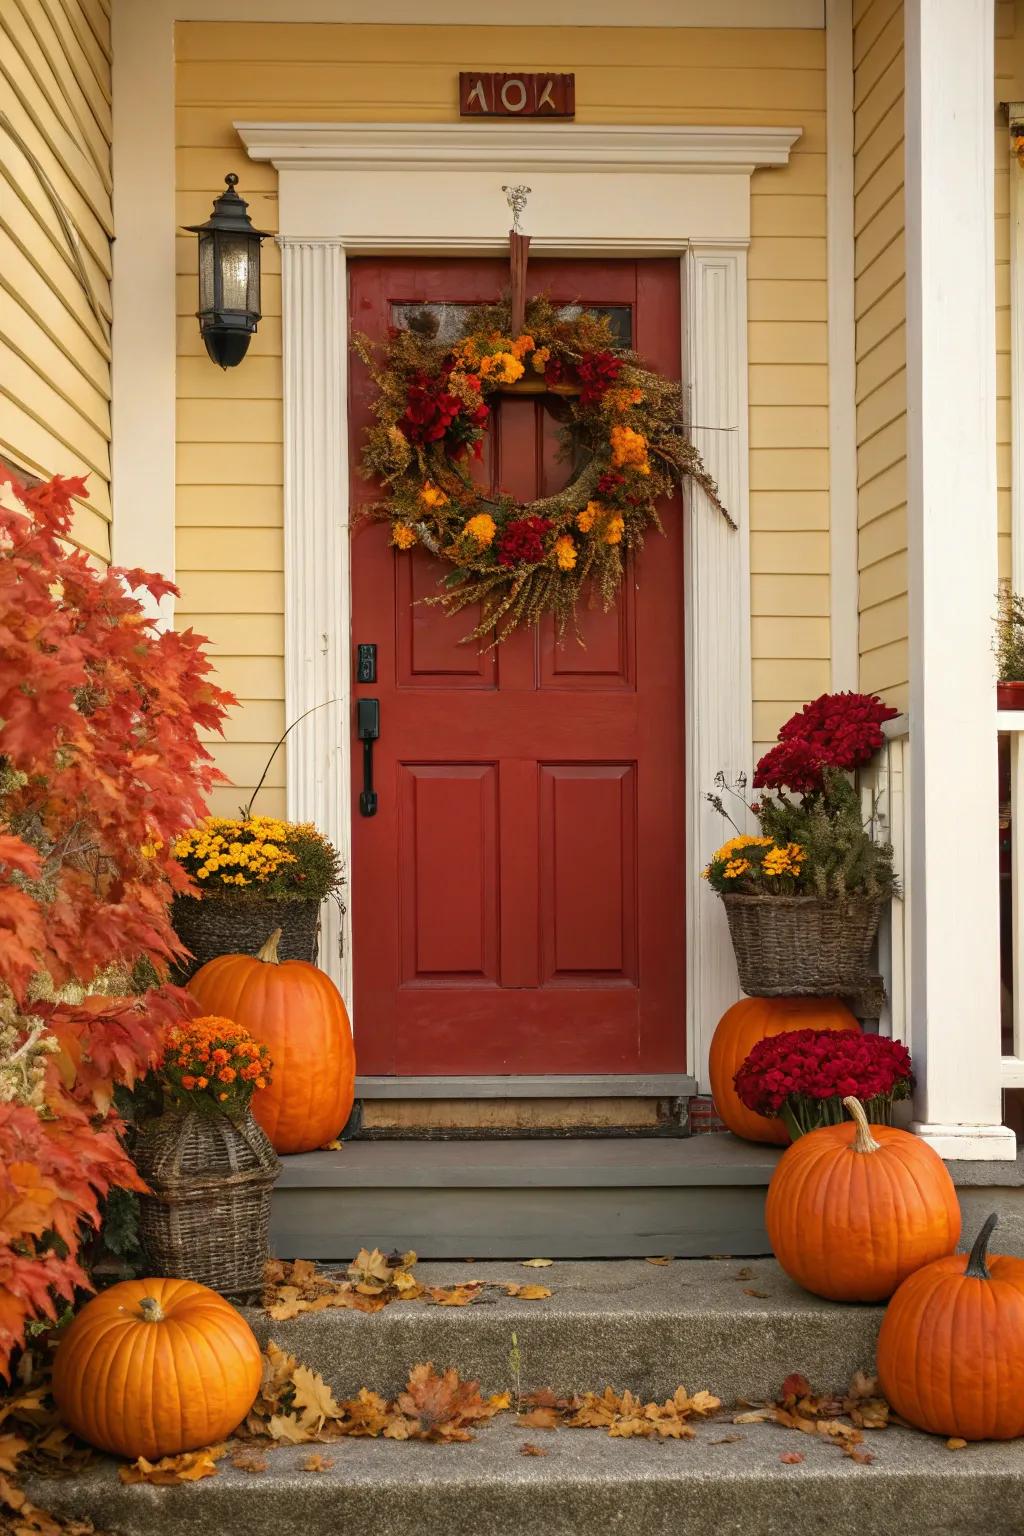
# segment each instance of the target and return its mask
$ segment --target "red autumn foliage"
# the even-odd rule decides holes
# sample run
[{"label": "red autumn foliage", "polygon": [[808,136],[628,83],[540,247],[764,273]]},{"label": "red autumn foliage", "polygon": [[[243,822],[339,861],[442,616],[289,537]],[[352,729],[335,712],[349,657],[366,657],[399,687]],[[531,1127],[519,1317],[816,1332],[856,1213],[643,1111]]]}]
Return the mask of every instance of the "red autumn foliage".
[{"label": "red autumn foliage", "polygon": [[[0,1375],[5,1374],[30,1318],[55,1316],[58,1298],[69,1300],[87,1280],[77,1260],[84,1226],[98,1224],[100,1200],[112,1186],[141,1187],[120,1140],[121,1123],[111,1106],[115,1084],[132,1085],[156,1057],[165,1023],[181,1015],[184,994],[163,986],[137,996],[81,995],[103,971],[148,960],[158,973],[181,950],[168,917],[169,897],[191,884],[170,853],[176,833],[206,813],[205,794],[218,776],[198,730],[219,729],[232,697],[215,686],[198,636],[159,630],[132,592],[142,589],[157,601],[174,587],[140,570],[99,570],[70,541],[74,497],[87,495],[82,480],[56,478],[32,488],[0,475],[0,744]],[[52,994],[71,985],[82,1000],[73,1005]]]}]

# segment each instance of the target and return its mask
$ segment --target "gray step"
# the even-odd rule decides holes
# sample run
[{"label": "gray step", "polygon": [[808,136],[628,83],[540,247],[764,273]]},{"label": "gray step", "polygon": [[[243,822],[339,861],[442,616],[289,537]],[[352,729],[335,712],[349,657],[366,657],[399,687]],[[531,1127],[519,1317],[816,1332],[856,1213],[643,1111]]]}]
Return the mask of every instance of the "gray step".
[{"label": "gray step", "polygon": [[467,1307],[443,1307],[422,1301],[396,1302],[374,1314],[328,1309],[279,1323],[254,1308],[248,1315],[263,1345],[270,1339],[324,1375],[339,1396],[352,1396],[365,1385],[394,1398],[416,1361],[433,1361],[440,1370],[454,1364],[464,1378],[477,1379],[489,1394],[511,1386],[509,1354],[514,1332],[521,1350],[523,1390],[550,1386],[563,1394],[603,1388],[608,1383],[662,1401],[681,1384],[690,1390],[707,1389],[725,1401],[773,1396],[788,1373],[799,1370],[821,1391],[842,1391],[858,1368],[871,1370],[882,1309],[870,1306],[842,1306],[809,1296],[784,1275],[773,1259],[744,1262],[696,1260],[657,1266],[634,1260],[556,1263],[540,1271],[518,1263],[418,1264],[414,1273],[426,1285],[448,1285],[468,1282],[542,1282],[553,1294],[539,1301],[516,1301],[495,1288]]},{"label": "gray step", "polygon": [[[92,1519],[99,1528],[130,1536],[276,1536],[295,1530],[313,1536],[405,1536],[411,1531],[444,1532],[446,1536],[581,1536],[595,1531],[640,1532],[645,1536],[889,1536],[901,1531],[910,1536],[1020,1536],[1024,1459],[1019,1445],[977,1445],[953,1455],[941,1441],[895,1427],[868,1437],[876,1461],[859,1466],[826,1443],[773,1426],[700,1425],[695,1439],[669,1443],[616,1439],[594,1430],[523,1431],[507,1413],[483,1428],[472,1443],[447,1445],[349,1439],[322,1449],[335,1460],[331,1470],[314,1474],[301,1469],[309,1448],[299,1446],[270,1453],[268,1470],[254,1477],[223,1462],[217,1476],[180,1487],[123,1486],[108,1461],[66,1480],[35,1481],[29,1495],[53,1511]],[[538,1458],[521,1455],[523,1442],[539,1444],[549,1454]],[[798,1466],[781,1463],[781,1456],[796,1449],[805,1459]]]},{"label": "gray step", "polygon": [[763,1225],[763,1193],[779,1155],[778,1150],[718,1135],[675,1139],[628,1139],[502,1140],[471,1142],[352,1141],[339,1150],[286,1157],[273,1201],[271,1239],[278,1256],[349,1260],[362,1245],[415,1250],[426,1258],[522,1258],[540,1251],[554,1258],[631,1257],[668,1253],[678,1256],[755,1255],[770,1251]]}]

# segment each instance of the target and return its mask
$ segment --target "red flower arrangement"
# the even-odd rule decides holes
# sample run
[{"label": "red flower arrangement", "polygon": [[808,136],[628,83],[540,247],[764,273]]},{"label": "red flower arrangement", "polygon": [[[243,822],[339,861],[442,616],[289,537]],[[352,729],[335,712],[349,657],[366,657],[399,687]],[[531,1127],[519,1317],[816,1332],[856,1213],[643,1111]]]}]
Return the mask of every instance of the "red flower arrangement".
[{"label": "red flower arrangement", "polygon": [[899,1042],[876,1035],[826,1030],[805,1029],[781,1033],[757,1043],[733,1078],[737,1094],[746,1108],[770,1118],[782,1118],[794,1139],[821,1125],[841,1123],[845,1118],[842,1099],[851,1095],[861,1101],[871,1122],[890,1124],[892,1102],[908,1097],[912,1086],[911,1059],[907,1048]]},{"label": "red flower arrangement", "polygon": [[509,521],[498,542],[498,563],[508,567],[522,561],[533,565],[544,559],[544,536],[553,526],[551,520],[535,515]]},{"label": "red flower arrangement", "polygon": [[[471,409],[461,399],[446,389],[447,373],[432,381],[424,372],[414,375],[407,388],[407,406],[399,424],[409,443],[423,445],[441,441],[452,431],[460,417],[465,416],[467,428],[481,426],[489,414],[489,407],[482,401]],[[472,434],[457,433],[458,438]],[[475,381],[477,394],[480,381]]]},{"label": "red flower arrangement", "polygon": [[581,405],[585,407],[599,403],[610,386],[618,379],[623,367],[622,359],[609,350],[587,352],[577,365],[577,372],[582,388],[580,398]]},{"label": "red flower arrangement", "polygon": [[884,743],[882,723],[896,716],[899,711],[886,705],[877,696],[851,692],[822,695],[802,708],[783,725],[778,734],[778,744],[761,757],[755,770],[753,786],[786,789],[799,793],[812,793],[822,788],[824,767],[848,772],[867,762]]}]

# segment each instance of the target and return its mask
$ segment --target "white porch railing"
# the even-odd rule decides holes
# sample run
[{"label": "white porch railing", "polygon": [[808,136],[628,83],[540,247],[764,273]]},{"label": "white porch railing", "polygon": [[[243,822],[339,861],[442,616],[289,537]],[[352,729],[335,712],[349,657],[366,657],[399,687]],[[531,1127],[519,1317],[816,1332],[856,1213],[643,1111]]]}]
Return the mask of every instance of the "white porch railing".
[{"label": "white porch railing", "polygon": [[879,1022],[879,1032],[903,1042],[909,1041],[910,996],[910,971],[909,955],[911,894],[908,881],[910,820],[909,813],[910,775],[909,730],[908,716],[902,715],[884,724],[885,745],[859,776],[865,819],[871,816],[874,807],[873,833],[879,842],[890,841],[894,851],[894,867],[901,893],[892,900],[883,916],[878,939],[878,965],[887,998]]}]

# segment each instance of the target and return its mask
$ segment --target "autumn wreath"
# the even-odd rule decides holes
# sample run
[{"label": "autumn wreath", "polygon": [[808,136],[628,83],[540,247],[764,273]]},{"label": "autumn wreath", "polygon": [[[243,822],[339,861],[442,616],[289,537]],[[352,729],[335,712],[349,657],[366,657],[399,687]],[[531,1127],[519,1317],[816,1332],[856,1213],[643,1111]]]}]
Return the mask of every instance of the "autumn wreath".
[{"label": "autumn wreath", "polygon": [[[451,614],[480,603],[483,614],[471,637],[501,639],[552,611],[562,635],[587,585],[609,608],[621,583],[626,552],[640,548],[649,526],[661,527],[656,503],[688,479],[697,482],[725,516],[716,488],[686,430],[680,386],[646,367],[635,353],[617,348],[608,318],[592,312],[560,309],[541,297],[528,304],[523,332],[514,335],[508,303],[475,309],[460,339],[454,343],[412,329],[392,330],[382,350],[358,336],[355,350],[369,369],[378,391],[365,441],[362,471],[387,489],[367,513],[390,523],[392,543],[401,551],[420,545],[453,567],[434,601]],[[572,475],[565,490],[525,504],[504,493],[492,495],[471,476],[471,459],[478,458],[495,394],[550,394],[552,411],[562,422],[562,452]]]}]

